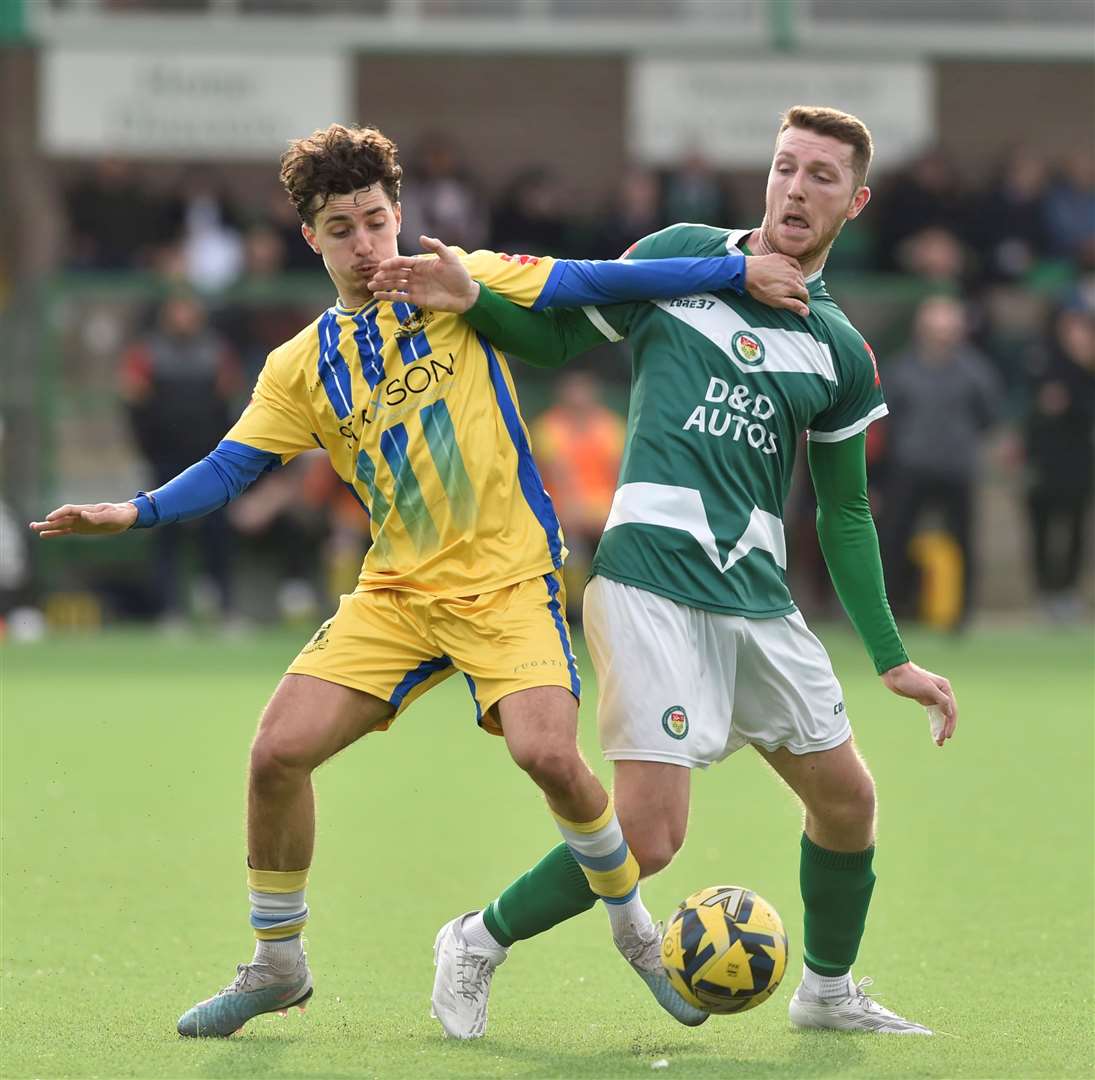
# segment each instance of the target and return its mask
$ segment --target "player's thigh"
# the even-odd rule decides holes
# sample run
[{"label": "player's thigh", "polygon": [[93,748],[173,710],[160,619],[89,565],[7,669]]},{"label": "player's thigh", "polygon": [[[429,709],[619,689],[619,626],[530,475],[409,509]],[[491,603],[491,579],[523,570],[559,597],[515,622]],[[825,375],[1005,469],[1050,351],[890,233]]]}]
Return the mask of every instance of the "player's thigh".
[{"label": "player's thigh", "polygon": [[589,583],[585,592],[583,623],[598,682],[598,728],[603,754],[608,760],[659,762],[691,768],[704,767],[727,756],[735,676],[735,646],[733,623],[742,621],[716,616],[635,587],[596,575]]},{"label": "player's thigh", "polygon": [[738,654],[733,724],[736,737],[771,752],[783,748],[794,754],[813,754],[838,747],[851,736],[841,688],[822,643],[810,632],[799,612],[781,618],[745,620],[744,636]]},{"label": "player's thigh", "polygon": [[537,771],[554,771],[579,757],[577,746],[578,701],[568,688],[550,685],[532,687],[510,693],[497,700],[495,711],[512,758],[520,767]]},{"label": "player's thigh", "polygon": [[373,590],[344,595],[334,616],[323,624],[290,665],[287,673],[335,684],[380,700],[389,706],[386,716],[374,726],[379,729],[387,728],[395,717],[423,693],[455,672],[452,661],[436,644],[427,629],[421,606],[412,595],[394,590]]},{"label": "player's thigh", "polygon": [[[529,724],[539,721],[567,731],[576,723],[576,710],[581,691],[578,669],[565,616],[565,593],[560,574],[552,573],[471,598],[441,598],[431,606],[430,631],[434,641],[464,675],[476,704],[476,720],[492,734],[502,734],[503,715],[530,714]],[[522,696],[524,691],[554,691]]]},{"label": "player's thigh", "polygon": [[818,824],[813,831],[829,838],[829,847],[857,850],[873,841],[875,808],[875,787],[870,772],[850,737],[833,749],[797,755],[785,748],[770,751],[758,746],[757,750],[796,794],[804,805],[808,820]]},{"label": "player's thigh", "polygon": [[364,735],[390,722],[395,710],[389,702],[365,692],[308,675],[286,674],[263,712],[252,750],[253,765],[259,771],[265,767],[313,769]]},{"label": "player's thigh", "polygon": [[638,862],[643,876],[657,872],[669,863],[684,842],[688,822],[691,770],[684,766],[655,761],[617,760],[614,764],[613,799],[624,837]]}]

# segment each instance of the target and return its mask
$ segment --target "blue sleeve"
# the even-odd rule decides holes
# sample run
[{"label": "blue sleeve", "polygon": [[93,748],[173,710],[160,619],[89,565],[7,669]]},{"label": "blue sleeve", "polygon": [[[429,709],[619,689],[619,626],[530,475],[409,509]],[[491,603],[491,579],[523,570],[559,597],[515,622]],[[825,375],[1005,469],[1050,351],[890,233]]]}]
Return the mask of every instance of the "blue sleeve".
[{"label": "blue sleeve", "polygon": [[222,440],[211,453],[153,492],[140,492],[132,501],[138,509],[137,519],[132,528],[146,528],[196,518],[219,508],[237,496],[263,473],[280,467],[282,462],[278,454],[260,450],[232,440]]},{"label": "blue sleeve", "polygon": [[743,293],[745,280],[745,256],[738,251],[723,256],[704,258],[680,257],[660,259],[599,261],[585,260],[557,260],[532,310],[540,310],[549,307],[575,307],[686,296],[721,289]]}]

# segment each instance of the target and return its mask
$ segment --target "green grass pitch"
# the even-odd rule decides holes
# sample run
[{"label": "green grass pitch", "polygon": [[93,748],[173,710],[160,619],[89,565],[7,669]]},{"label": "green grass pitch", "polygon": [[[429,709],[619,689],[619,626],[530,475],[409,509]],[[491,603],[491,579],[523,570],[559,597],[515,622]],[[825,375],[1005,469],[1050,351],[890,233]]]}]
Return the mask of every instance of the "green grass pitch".
[{"label": "green grass pitch", "polygon": [[[874,975],[879,1000],[948,1034],[918,1040],[794,1032],[785,1010],[800,969],[801,908],[797,888],[799,820],[793,800],[750,750],[696,778],[690,838],[674,865],[643,887],[648,906],[660,917],[692,890],[718,882],[747,884],[771,900],[784,917],[792,944],[789,974],[774,999],[759,1010],[687,1031],[662,1014],[614,950],[599,909],[516,949],[496,976],[487,1037],[474,1043],[445,1042],[428,1014],[433,934],[452,915],[480,906],[557,840],[546,811],[499,741],[477,731],[464,681],[455,677],[412,708],[390,733],[367,738],[318,773],[318,844],[310,891],[309,951],[318,989],[307,1014],[258,1019],[230,1041],[182,1041],[173,1032],[179,1013],[228,982],[251,949],[243,871],[243,787],[248,743],[263,703],[305,634],[272,633],[243,641],[169,641],[131,632],[3,647],[3,932],[0,1073],[6,1077],[640,1077],[664,1058],[668,1077],[1081,1077],[1093,1073],[1092,645],[1090,634],[991,631],[963,640],[912,637],[917,659],[952,676],[964,710],[957,740],[940,752],[931,745],[924,711],[885,694],[857,643],[841,630],[822,631],[846,690],[848,709],[880,790],[878,886],[856,973]],[[583,744],[603,776],[593,725],[593,688],[587,665]]]}]

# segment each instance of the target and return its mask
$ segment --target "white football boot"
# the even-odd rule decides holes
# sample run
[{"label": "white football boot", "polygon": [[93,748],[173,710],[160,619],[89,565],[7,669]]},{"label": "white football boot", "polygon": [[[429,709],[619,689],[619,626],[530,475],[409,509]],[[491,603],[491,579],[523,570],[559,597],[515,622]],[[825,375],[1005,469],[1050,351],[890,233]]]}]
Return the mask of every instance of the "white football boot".
[{"label": "white football boot", "polygon": [[905,1035],[933,1035],[932,1029],[905,1019],[882,1006],[866,994],[866,988],[873,984],[871,977],[865,977],[853,984],[849,976],[849,996],[840,999],[823,1001],[800,984],[789,1003],[789,1018],[796,1027],[807,1029],[829,1029]]},{"label": "white football boot", "polygon": [[691,1005],[674,989],[662,964],[661,949],[664,932],[664,924],[660,923],[644,932],[633,925],[630,932],[614,939],[617,948],[647,986],[660,1006],[679,1022],[690,1027],[698,1026],[707,1020],[710,1014]]},{"label": "white football boot", "polygon": [[469,945],[461,930],[462,921],[475,912],[469,912],[454,919],[441,928],[435,940],[434,959],[436,971],[431,1001],[431,1015],[440,1022],[445,1036],[461,1039],[479,1038],[485,1033],[488,998],[494,971],[507,957],[506,949],[485,949]]}]

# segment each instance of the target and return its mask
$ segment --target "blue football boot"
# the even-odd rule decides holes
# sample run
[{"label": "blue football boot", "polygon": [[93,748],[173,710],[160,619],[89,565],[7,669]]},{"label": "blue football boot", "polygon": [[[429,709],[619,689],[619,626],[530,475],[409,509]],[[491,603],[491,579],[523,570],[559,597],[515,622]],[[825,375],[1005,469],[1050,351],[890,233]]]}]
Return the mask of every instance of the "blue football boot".
[{"label": "blue football boot", "polygon": [[226,1037],[234,1033],[255,1016],[272,1012],[284,1013],[290,1008],[296,1006],[302,1009],[313,993],[313,986],[305,955],[302,953],[296,967],[288,974],[276,972],[269,965],[255,962],[238,965],[236,979],[216,995],[193,1006],[178,1021],[177,1030],[180,1035],[190,1037]]}]

